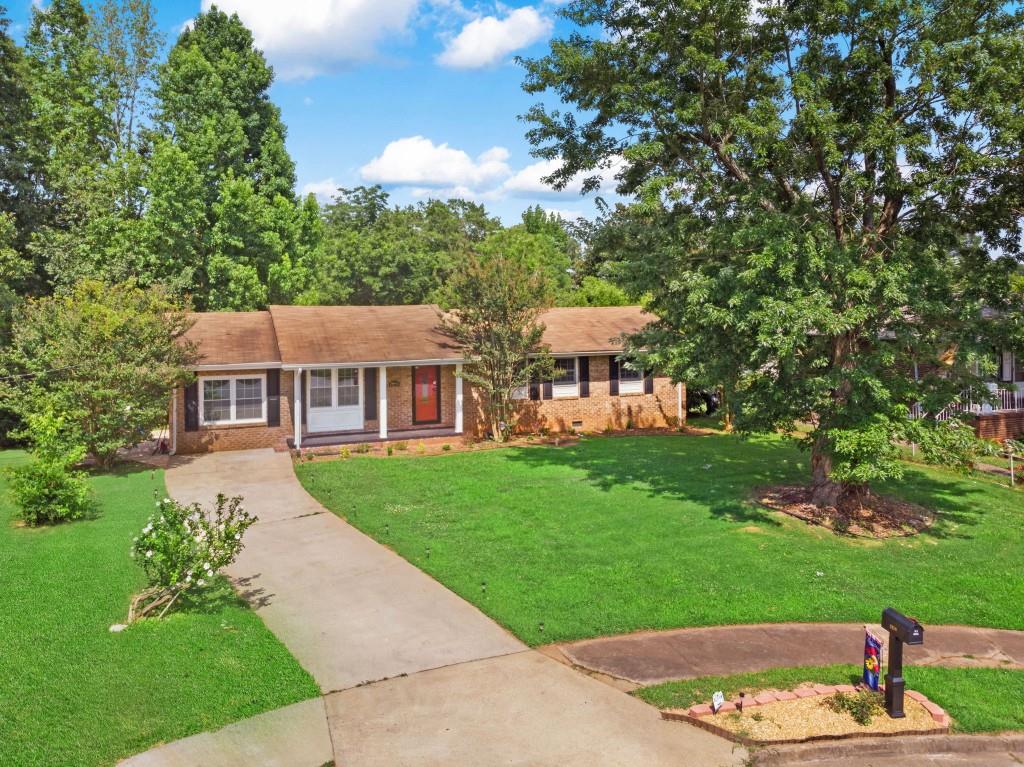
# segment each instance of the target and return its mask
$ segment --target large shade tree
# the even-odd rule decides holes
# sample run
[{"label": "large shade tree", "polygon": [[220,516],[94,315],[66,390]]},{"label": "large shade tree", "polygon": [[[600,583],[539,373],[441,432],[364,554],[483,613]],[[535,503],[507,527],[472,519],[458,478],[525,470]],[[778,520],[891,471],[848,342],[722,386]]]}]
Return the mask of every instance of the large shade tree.
[{"label": "large shade tree", "polygon": [[549,181],[562,186],[581,173],[595,189],[602,169],[619,166],[619,192],[633,196],[633,207],[610,214],[608,225],[621,225],[619,277],[634,294],[647,292],[659,322],[643,341],[677,375],[731,373],[739,429],[768,430],[808,421],[815,503],[834,506],[856,498],[872,480],[899,473],[890,442],[906,425],[907,406],[917,401],[932,413],[967,387],[981,391],[976,373],[991,370],[992,344],[1004,322],[983,321],[983,307],[1007,312],[1008,275],[1018,266],[1024,193],[1024,20],[1018,5],[1000,0],[933,2],[926,0],[768,0],[575,0],[565,13],[581,30],[553,43],[549,55],[527,63],[527,90],[555,92],[571,109],[533,108],[530,137],[542,157],[564,160]]},{"label": "large shade tree", "polygon": [[299,292],[303,287],[295,270],[319,245],[306,239],[304,202],[294,199],[295,167],[285,147],[286,130],[278,108],[268,96],[274,73],[237,14],[228,15],[213,6],[198,15],[178,37],[157,77],[155,126],[152,135],[152,157],[145,183],[148,199],[143,238],[151,258],[146,277],[169,284],[177,294],[190,295],[198,309],[241,310],[260,308],[271,298],[282,299],[279,288],[285,284]]}]

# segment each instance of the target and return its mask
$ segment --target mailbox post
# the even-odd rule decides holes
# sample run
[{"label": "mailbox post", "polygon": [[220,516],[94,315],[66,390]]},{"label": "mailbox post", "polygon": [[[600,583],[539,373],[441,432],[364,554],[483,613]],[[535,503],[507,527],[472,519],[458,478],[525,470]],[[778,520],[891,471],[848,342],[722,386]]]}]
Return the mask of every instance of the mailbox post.
[{"label": "mailbox post", "polygon": [[885,706],[890,718],[904,718],[904,702],[905,682],[902,675],[903,645],[923,645],[924,628],[917,621],[902,614],[892,608],[886,608],[882,614],[881,626],[889,632],[889,654],[885,679]]}]

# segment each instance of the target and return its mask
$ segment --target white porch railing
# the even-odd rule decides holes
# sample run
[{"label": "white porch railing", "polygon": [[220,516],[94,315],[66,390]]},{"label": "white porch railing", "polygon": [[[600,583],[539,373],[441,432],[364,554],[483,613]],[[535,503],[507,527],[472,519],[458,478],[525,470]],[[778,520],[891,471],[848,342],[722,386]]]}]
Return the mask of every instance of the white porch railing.
[{"label": "white porch railing", "polygon": [[[975,415],[1007,411],[1024,410],[1024,384],[1003,384],[1006,388],[1002,388],[1000,384],[991,383],[987,384],[992,396],[991,402],[974,402],[972,398],[968,392],[963,392],[959,400],[948,405],[933,417],[938,421],[944,421],[965,415]],[[910,417],[915,420],[928,415],[918,402],[910,407]]]}]

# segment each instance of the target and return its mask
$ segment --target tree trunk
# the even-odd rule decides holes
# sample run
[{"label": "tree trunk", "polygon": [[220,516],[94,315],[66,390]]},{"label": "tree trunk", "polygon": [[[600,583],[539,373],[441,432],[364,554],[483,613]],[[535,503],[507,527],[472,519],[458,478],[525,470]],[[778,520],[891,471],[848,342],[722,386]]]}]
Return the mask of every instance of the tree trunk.
[{"label": "tree trunk", "polygon": [[818,507],[833,507],[837,509],[855,509],[860,506],[868,492],[868,488],[865,484],[835,481],[832,477],[832,459],[823,438],[819,438],[812,447],[811,456],[812,489],[811,502]]},{"label": "tree trunk", "polygon": [[720,406],[723,430],[728,433],[733,432],[733,418],[730,403],[726,395],[726,391],[724,386],[719,387]]},{"label": "tree trunk", "polygon": [[831,455],[824,449],[823,440],[818,440],[812,448],[811,455],[812,489],[811,501],[817,507],[838,507],[843,494],[843,485],[831,478],[832,462]]}]

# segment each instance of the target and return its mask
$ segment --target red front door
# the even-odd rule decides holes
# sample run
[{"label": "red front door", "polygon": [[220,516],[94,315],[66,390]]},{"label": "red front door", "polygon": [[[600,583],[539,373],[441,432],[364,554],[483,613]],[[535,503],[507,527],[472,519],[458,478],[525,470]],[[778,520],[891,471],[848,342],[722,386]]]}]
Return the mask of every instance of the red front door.
[{"label": "red front door", "polygon": [[440,421],[440,393],[439,388],[440,366],[430,366],[428,367],[414,367],[413,372],[413,422],[417,424],[424,423],[436,423]]}]

